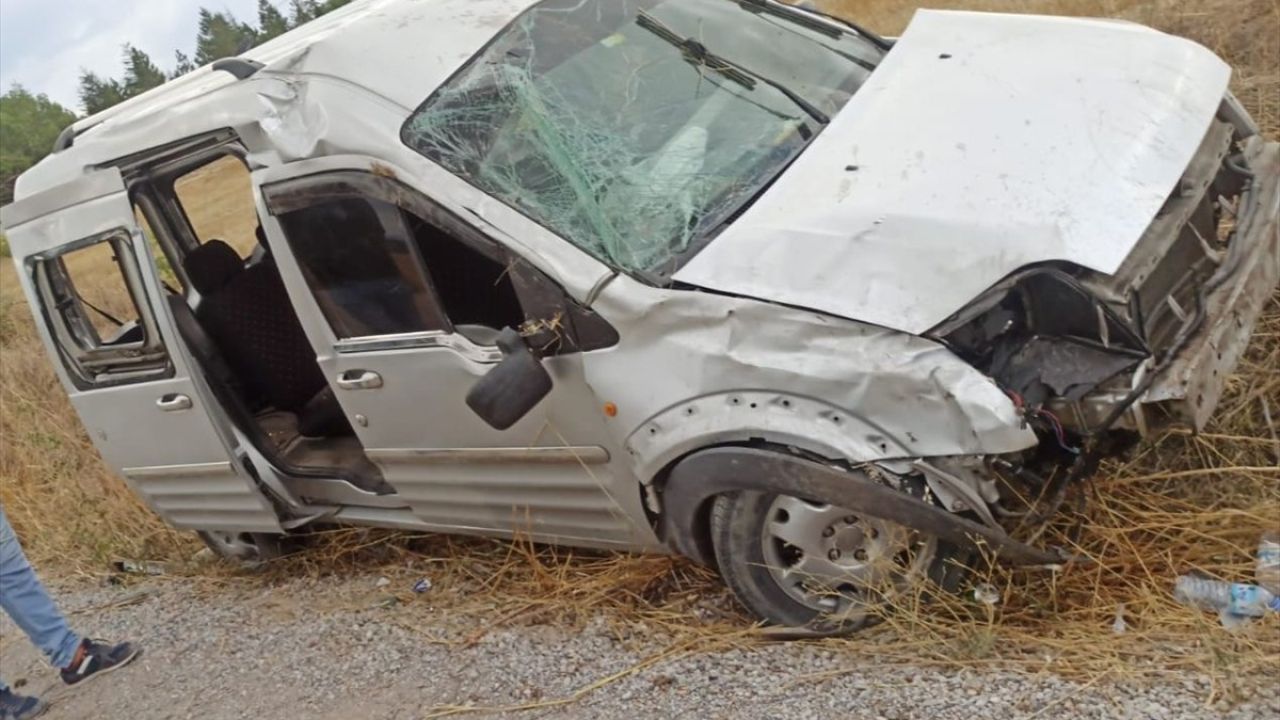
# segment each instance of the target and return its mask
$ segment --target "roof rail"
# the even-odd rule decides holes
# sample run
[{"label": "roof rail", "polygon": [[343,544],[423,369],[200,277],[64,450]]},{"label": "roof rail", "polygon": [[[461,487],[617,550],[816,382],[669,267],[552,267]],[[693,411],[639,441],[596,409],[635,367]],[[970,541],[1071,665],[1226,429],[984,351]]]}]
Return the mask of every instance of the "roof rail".
[{"label": "roof rail", "polygon": [[76,137],[79,133],[75,129],[74,123],[65,128],[58,136],[55,141],[53,146],[52,153],[57,153],[69,148],[73,145]]},{"label": "roof rail", "polygon": [[214,61],[211,66],[213,71],[226,71],[239,80],[247,79],[255,74],[264,67],[263,63],[249,59],[237,57],[229,57]]}]

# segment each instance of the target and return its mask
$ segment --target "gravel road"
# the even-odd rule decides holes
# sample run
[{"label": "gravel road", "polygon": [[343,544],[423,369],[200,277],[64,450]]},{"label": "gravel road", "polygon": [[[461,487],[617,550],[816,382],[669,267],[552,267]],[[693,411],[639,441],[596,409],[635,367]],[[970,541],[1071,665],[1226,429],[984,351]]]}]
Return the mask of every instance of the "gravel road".
[{"label": "gravel road", "polygon": [[[825,718],[972,720],[979,718],[1280,718],[1280,696],[1262,686],[1252,698],[1232,707],[1208,704],[1209,682],[1194,675],[1172,676],[1155,686],[1074,683],[1049,675],[957,671],[894,665],[812,643],[774,644],[682,655],[641,632],[622,640],[599,619],[572,633],[546,626],[491,628],[493,618],[417,612],[403,604],[388,605],[386,597],[401,581],[380,589],[378,576],[291,580],[268,588],[256,580],[152,579],[133,587],[65,588],[56,593],[78,628],[97,636],[138,639],[146,650],[136,664],[77,688],[64,689],[13,625],[0,618],[0,667],[9,682],[54,701],[49,719],[106,718],[231,720],[243,718],[388,719],[435,717],[457,707],[463,717],[571,718]],[[429,593],[407,603],[429,606]]]}]

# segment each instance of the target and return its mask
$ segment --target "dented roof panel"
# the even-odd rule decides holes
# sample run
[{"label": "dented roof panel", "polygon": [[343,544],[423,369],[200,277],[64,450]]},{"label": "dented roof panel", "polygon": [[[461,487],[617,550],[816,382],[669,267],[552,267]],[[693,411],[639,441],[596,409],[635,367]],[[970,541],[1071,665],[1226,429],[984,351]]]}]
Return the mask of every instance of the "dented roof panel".
[{"label": "dented roof panel", "polygon": [[[416,106],[518,14],[534,4],[535,0],[365,0],[353,2],[244,53],[243,57],[264,64],[266,72],[303,73],[330,76],[369,89],[407,108]],[[110,122],[126,121],[208,94],[235,82],[231,75],[206,66],[95,115],[76,121],[79,132]],[[448,28],[448,32],[424,33],[424,29]],[[388,72],[387,68],[399,68],[401,72]]]},{"label": "dented roof panel", "polygon": [[824,132],[762,198],[675,277],[690,284],[815,309],[912,333],[924,333],[1015,269],[1041,261],[1062,260],[1113,273],[1141,237],[1192,158],[1227,90],[1230,68],[1201,46],[1139,26],[1107,21],[921,10],[877,71]]},{"label": "dented roof panel", "polygon": [[[261,121],[273,122],[284,104],[302,106],[307,84],[319,82],[380,100],[379,118],[398,126],[408,114],[495,35],[537,0],[358,0],[246,52],[242,57],[265,65],[250,79],[239,81],[229,73],[206,66],[73,124],[77,134],[73,146],[46,158],[19,178],[15,194],[20,199],[72,181],[90,167],[170,142],[226,128],[242,132]],[[325,140],[330,148],[349,148],[368,141],[366,118],[342,119],[343,108],[337,106],[324,113],[324,123],[308,128],[308,138],[288,143],[290,150]],[[384,144],[397,143],[393,132],[378,139]]]}]

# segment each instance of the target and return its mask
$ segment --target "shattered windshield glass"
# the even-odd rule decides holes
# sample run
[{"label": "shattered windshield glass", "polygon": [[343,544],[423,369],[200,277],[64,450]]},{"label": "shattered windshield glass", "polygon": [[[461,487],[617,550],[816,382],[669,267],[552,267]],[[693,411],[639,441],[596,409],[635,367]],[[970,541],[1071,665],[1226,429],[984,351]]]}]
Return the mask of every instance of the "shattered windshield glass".
[{"label": "shattered windshield glass", "polygon": [[406,144],[617,269],[651,276],[666,277],[702,246],[702,241],[737,214],[802,150],[863,83],[883,54],[878,47],[854,32],[789,17],[789,10],[761,12],[732,0],[545,0],[523,15],[413,114],[403,130]]}]

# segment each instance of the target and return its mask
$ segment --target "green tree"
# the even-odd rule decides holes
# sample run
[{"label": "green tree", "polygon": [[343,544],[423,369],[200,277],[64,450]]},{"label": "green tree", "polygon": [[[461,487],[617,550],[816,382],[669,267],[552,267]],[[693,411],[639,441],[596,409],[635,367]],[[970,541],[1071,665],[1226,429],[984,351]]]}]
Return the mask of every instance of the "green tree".
[{"label": "green tree", "polygon": [[92,72],[82,69],[79,82],[79,97],[83,108],[86,113],[91,115],[107,109],[126,99],[125,93],[122,83],[111,78],[103,78]]},{"label": "green tree", "polygon": [[14,85],[0,99],[0,190],[0,204],[12,203],[14,183],[19,175],[50,152],[58,135],[77,118],[73,113],[44,95],[34,95],[19,85]]},{"label": "green tree", "polygon": [[170,79],[180,77],[189,73],[196,69],[196,66],[188,55],[179,50],[175,52],[175,65],[174,70],[169,74]]},{"label": "green tree", "polygon": [[310,21],[349,3],[352,0],[291,0],[290,7],[290,26],[294,27]]},{"label": "green tree", "polygon": [[296,27],[312,20],[319,16],[319,3],[315,0],[291,0],[289,20],[291,27]]},{"label": "green tree", "polygon": [[168,79],[165,74],[151,59],[145,52],[127,43],[124,48],[125,62],[125,76],[123,82],[123,89],[126,98],[135,96],[162,84]]},{"label": "green tree", "polygon": [[123,49],[123,60],[126,71],[122,80],[101,77],[89,71],[81,71],[79,93],[80,99],[86,113],[93,114],[111,107],[126,99],[133,97],[162,84],[168,79],[164,72],[153,62],[147,53],[127,43]]},{"label": "green tree", "polygon": [[348,4],[351,0],[291,0],[287,14],[275,3],[279,0],[258,0],[257,28],[236,18],[229,12],[200,9],[194,58],[181,51],[175,51],[175,65],[171,72],[165,73],[146,53],[131,45],[124,47],[125,72],[122,80],[101,76],[86,70],[81,72],[79,94],[85,113],[94,114],[161,84],[166,80],[179,77],[221,58],[237,56],[254,46],[278,36],[297,26]]},{"label": "green tree", "polygon": [[251,26],[237,20],[228,12],[213,12],[203,8],[199,11],[199,25],[194,62],[201,67],[222,58],[237,56],[255,45],[257,40],[257,30]]},{"label": "green tree", "polygon": [[289,19],[269,0],[259,0],[258,7],[258,26],[257,41],[261,43],[282,35],[290,29]]}]

